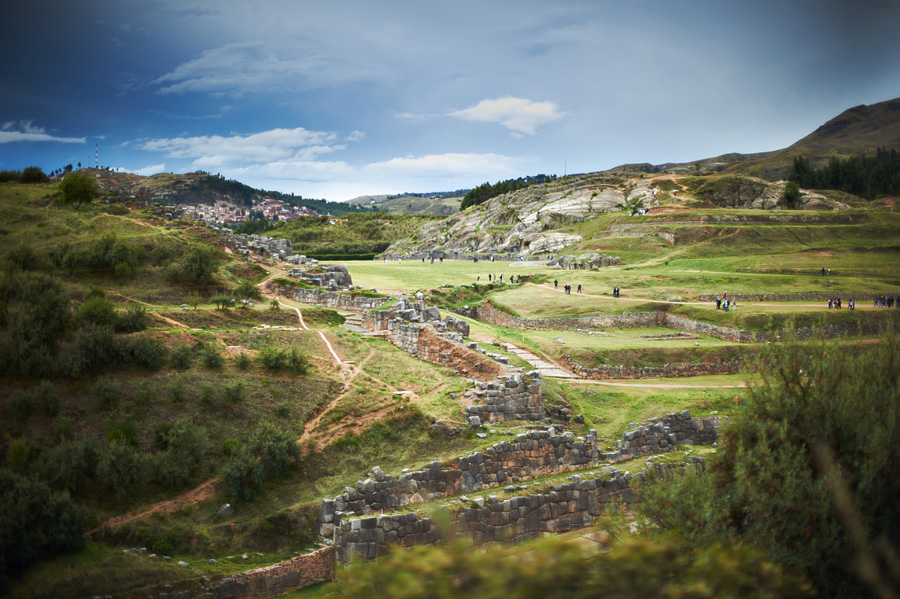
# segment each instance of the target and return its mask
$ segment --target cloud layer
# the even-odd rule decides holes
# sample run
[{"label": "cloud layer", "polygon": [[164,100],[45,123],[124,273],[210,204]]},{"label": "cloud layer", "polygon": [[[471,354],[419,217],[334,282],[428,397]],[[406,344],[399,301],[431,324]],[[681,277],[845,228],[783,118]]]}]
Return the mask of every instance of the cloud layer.
[{"label": "cloud layer", "polygon": [[511,97],[483,100],[474,106],[466,109],[450,112],[450,116],[469,121],[498,123],[515,133],[533,135],[538,127],[558,120],[565,116],[553,102],[533,102],[527,99]]}]

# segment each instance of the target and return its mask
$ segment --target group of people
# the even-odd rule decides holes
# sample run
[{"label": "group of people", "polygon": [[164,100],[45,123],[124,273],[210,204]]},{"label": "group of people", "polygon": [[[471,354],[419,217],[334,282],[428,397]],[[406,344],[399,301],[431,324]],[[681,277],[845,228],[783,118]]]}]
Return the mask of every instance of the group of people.
[{"label": "group of people", "polygon": [[900,297],[895,298],[895,297],[888,295],[880,295],[875,298],[874,303],[874,307],[879,308],[887,307],[888,308],[892,308],[896,305],[900,306]]},{"label": "group of people", "polygon": [[723,292],[722,296],[720,297],[717,296],[715,301],[717,310],[722,309],[727,312],[730,310],[736,310],[736,302],[734,298],[730,298],[727,296],[727,292]]},{"label": "group of people", "polygon": [[[571,284],[564,284],[564,293],[571,294],[572,287]],[[580,283],[577,287],[577,293],[580,294],[582,293],[582,286]],[[558,291],[558,280],[554,280],[554,289]]]},{"label": "group of people", "polygon": [[620,295],[620,290],[618,287],[614,287],[613,292],[613,296],[614,298],[618,298]]},{"label": "group of people", "polygon": [[[839,296],[834,298],[829,298],[828,303],[828,309],[842,309],[842,301]],[[855,310],[855,299],[851,297],[848,302],[848,306],[850,310]]]},{"label": "group of people", "polygon": [[[490,273],[488,275],[488,282],[495,282],[504,283],[504,275],[500,273],[499,278],[496,274]],[[508,282],[512,284],[517,284],[521,282],[521,275],[509,275]],[[476,279],[477,282],[480,282],[480,275],[478,275]]]}]

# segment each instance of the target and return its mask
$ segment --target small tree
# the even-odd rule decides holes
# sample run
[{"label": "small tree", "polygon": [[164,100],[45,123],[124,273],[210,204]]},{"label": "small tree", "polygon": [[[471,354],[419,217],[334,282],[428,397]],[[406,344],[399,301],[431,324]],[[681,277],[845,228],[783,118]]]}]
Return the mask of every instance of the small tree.
[{"label": "small tree", "polygon": [[79,173],[73,173],[65,177],[59,186],[62,201],[65,205],[73,207],[77,210],[83,205],[91,202],[94,197],[98,194],[95,181],[84,175]]},{"label": "small tree", "polygon": [[800,188],[797,182],[793,181],[788,181],[785,186],[784,196],[789,206],[797,206],[801,195],[800,192]]},{"label": "small tree", "polygon": [[192,291],[187,295],[186,299],[186,303],[194,309],[192,310],[197,310],[198,306],[202,302],[202,298],[200,294],[196,291]]}]

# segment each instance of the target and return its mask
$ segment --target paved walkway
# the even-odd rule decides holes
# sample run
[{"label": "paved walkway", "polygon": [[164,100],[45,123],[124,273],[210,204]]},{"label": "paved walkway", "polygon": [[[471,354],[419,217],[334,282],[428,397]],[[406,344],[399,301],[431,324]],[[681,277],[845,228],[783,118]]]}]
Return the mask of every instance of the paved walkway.
[{"label": "paved walkway", "polygon": [[530,352],[508,343],[502,343],[501,347],[517,356],[527,362],[540,372],[542,377],[573,379],[579,378],[574,375],[561,369],[556,365],[536,356]]}]

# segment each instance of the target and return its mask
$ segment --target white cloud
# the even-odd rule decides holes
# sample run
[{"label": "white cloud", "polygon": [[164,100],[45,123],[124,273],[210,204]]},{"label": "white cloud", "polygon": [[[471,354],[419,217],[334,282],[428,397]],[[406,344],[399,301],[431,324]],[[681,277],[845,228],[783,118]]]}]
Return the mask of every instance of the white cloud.
[{"label": "white cloud", "polygon": [[469,179],[489,176],[495,178],[502,174],[515,172],[517,166],[526,160],[495,154],[477,154],[448,153],[430,156],[394,158],[387,161],[369,164],[364,168],[368,172],[383,175],[422,178],[462,178]]},{"label": "white cloud", "polygon": [[47,134],[43,128],[35,127],[32,121],[6,121],[0,127],[0,144],[19,142],[46,142],[69,143],[86,143],[86,138],[60,137],[54,136]]},{"label": "white cloud", "polygon": [[132,171],[136,174],[142,176],[149,176],[160,173],[166,172],[166,163],[161,163],[156,165],[151,165]]},{"label": "white cloud", "polygon": [[533,102],[527,99],[507,97],[497,99],[489,99],[483,100],[473,107],[449,113],[451,116],[465,120],[480,122],[493,122],[498,123],[512,131],[514,135],[533,135],[537,127],[560,119],[566,114],[559,110],[554,102]]},{"label": "white cloud", "polygon": [[310,161],[321,155],[344,149],[345,146],[335,143],[337,136],[332,132],[316,132],[300,127],[293,129],[275,129],[247,135],[182,137],[145,140],[139,143],[138,148],[148,151],[164,153],[167,157],[194,159],[194,167],[202,169],[236,167],[290,160],[291,161]]},{"label": "white cloud", "polygon": [[346,141],[353,142],[358,142],[364,139],[366,134],[362,131],[354,130],[346,137]]},{"label": "white cloud", "polygon": [[322,87],[349,81],[362,81],[388,77],[392,71],[391,66],[371,63],[360,57],[349,59],[340,55],[326,54],[324,48],[299,41],[277,50],[267,43],[253,41],[231,44],[204,51],[197,57],[181,64],[172,71],[156,79],[155,83],[163,86],[157,92],[164,94],[202,92],[218,94],[227,93],[239,96],[248,93],[270,94],[274,91],[295,90]]}]

